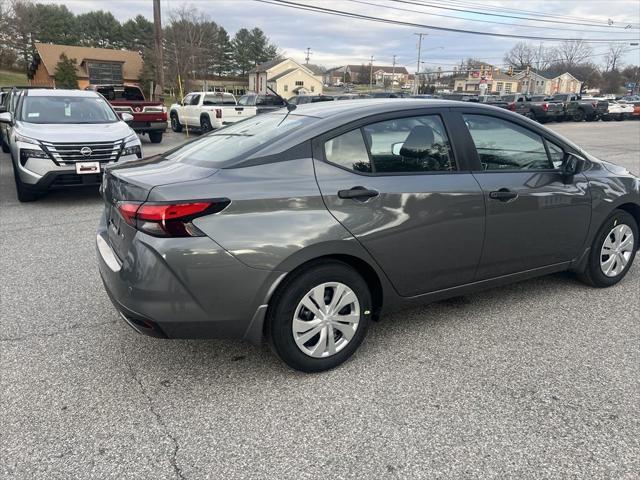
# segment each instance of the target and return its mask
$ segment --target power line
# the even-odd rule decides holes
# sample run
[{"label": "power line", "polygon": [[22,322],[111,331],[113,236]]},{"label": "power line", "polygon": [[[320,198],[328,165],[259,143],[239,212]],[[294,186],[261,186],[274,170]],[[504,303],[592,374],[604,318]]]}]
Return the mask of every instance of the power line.
[{"label": "power line", "polygon": [[[612,26],[612,23],[604,22],[601,24],[597,21],[590,18],[565,15],[560,15],[541,12],[504,7],[500,7],[496,5],[492,5],[482,4],[475,2],[459,0],[447,0],[446,4],[453,4],[457,6],[476,8],[480,8],[491,11],[525,14],[542,17],[561,18],[571,20],[589,22],[591,23],[596,22],[597,26],[603,26],[607,25]],[[639,23],[635,22],[629,25],[640,25]],[[438,3],[443,3],[439,0],[434,0]],[[625,29],[628,27],[616,27]]]},{"label": "power line", "polygon": [[[433,8],[456,11],[481,15],[507,18],[520,19],[541,22],[575,25],[586,26],[603,26],[598,24],[590,23],[572,22],[559,20],[543,19],[536,19],[522,16],[496,13],[491,13],[478,10],[474,10],[436,5],[423,2],[419,2],[412,0],[388,0],[397,3],[409,4],[421,6],[427,6]],[[611,28],[615,28],[619,29],[624,27],[611,26]]]},{"label": "power line", "polygon": [[276,5],[284,7],[332,15],[365,20],[388,24],[444,31],[495,37],[525,39],[543,41],[582,41],[586,43],[628,43],[631,39],[601,39],[579,38],[552,37],[486,32],[438,26],[388,19],[339,10],[332,9],[305,4],[284,0],[254,0],[261,3]]},{"label": "power line", "polygon": [[[429,12],[412,10],[412,9],[369,2],[364,0],[347,0],[354,3],[355,3],[402,11],[413,13],[418,13],[426,15],[462,20],[474,22],[494,24],[507,26],[555,30],[570,31],[585,32],[585,29],[573,29],[562,27],[555,27],[531,25],[516,23],[509,23],[478,19],[461,17],[457,16],[433,13]],[[602,33],[611,34],[611,31],[601,30],[589,30],[588,33]]]}]

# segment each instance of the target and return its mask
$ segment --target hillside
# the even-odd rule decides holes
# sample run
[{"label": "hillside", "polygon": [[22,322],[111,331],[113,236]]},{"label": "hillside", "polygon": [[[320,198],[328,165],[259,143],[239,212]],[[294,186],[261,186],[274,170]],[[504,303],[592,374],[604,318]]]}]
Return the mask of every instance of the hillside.
[{"label": "hillside", "polygon": [[8,71],[4,70],[0,70],[0,87],[4,86],[21,85],[25,85],[29,83],[25,74],[20,72]]}]

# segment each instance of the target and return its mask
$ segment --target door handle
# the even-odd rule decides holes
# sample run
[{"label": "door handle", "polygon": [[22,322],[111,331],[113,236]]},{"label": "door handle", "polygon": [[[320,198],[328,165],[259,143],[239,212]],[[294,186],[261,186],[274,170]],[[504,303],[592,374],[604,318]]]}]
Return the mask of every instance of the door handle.
[{"label": "door handle", "polygon": [[352,189],[338,191],[338,197],[344,199],[365,199],[374,197],[379,195],[378,191],[370,189],[360,186],[356,186],[351,188]]},{"label": "door handle", "polygon": [[502,188],[498,190],[489,192],[489,198],[505,202],[518,198],[518,193],[510,190],[506,188]]}]

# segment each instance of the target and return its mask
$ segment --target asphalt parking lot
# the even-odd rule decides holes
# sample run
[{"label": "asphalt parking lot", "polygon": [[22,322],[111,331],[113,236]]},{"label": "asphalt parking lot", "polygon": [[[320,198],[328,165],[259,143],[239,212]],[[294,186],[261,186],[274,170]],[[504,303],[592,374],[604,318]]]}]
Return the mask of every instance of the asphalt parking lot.
[{"label": "asphalt parking lot", "polygon": [[[374,325],[359,352],[344,366],[323,374],[307,375],[288,370],[267,348],[231,341],[164,341],[138,335],[120,320],[103,290],[95,261],[94,232],[102,206],[96,189],[55,192],[32,204],[17,203],[9,157],[0,153],[0,479],[118,479],[491,478],[640,478],[640,262],[617,287],[603,290],[590,289],[567,274],[554,275],[390,315]],[[549,125],[588,150],[640,174],[640,121]],[[160,146],[143,144],[147,156],[186,140],[184,135],[169,133]]]}]

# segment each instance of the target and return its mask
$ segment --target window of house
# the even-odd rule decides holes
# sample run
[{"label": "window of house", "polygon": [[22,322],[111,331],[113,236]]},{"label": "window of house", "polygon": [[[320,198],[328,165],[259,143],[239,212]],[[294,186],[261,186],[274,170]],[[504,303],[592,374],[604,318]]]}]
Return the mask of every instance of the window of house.
[{"label": "window of house", "polygon": [[464,119],[474,142],[483,170],[489,171],[510,170],[530,170],[553,169],[554,165],[547,154],[543,140],[541,136],[529,130],[514,123],[494,117],[483,115],[464,114]]},{"label": "window of house", "polygon": [[304,84],[304,82],[302,81],[295,81],[295,85],[298,86],[303,86]]},{"label": "window of house", "polygon": [[91,62],[87,62],[87,68],[89,76],[89,80],[90,84],[123,84],[122,63],[89,61]]},{"label": "window of house", "polygon": [[311,86],[310,89],[311,92],[314,92],[315,91],[315,87],[313,86]]},{"label": "window of house", "polygon": [[504,86],[503,82],[497,82],[496,87],[496,91],[500,92],[501,91],[503,90],[503,86]]},{"label": "window of house", "polygon": [[286,83],[283,88],[284,90],[284,92],[288,92],[288,86]]},{"label": "window of house", "polygon": [[505,86],[505,92],[507,93],[511,93],[512,89],[512,84],[510,83],[506,83]]}]

